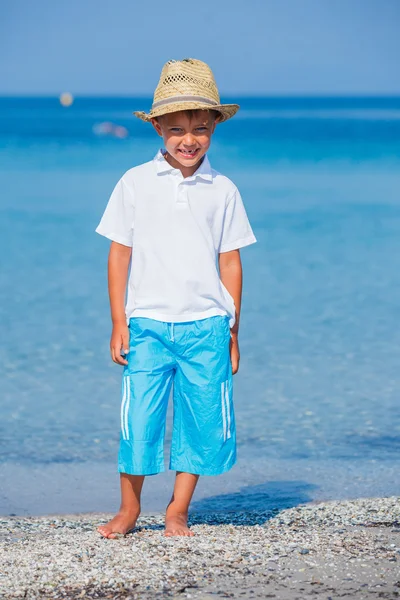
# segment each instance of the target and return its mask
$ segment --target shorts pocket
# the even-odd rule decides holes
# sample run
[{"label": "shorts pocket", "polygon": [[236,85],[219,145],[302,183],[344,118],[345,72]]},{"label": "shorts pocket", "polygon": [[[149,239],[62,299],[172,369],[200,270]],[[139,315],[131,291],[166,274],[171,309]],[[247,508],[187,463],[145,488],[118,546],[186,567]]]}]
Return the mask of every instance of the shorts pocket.
[{"label": "shorts pocket", "polygon": [[221,383],[221,410],[222,414],[223,434],[224,441],[231,438],[231,422],[232,418],[231,403],[231,394],[232,390],[230,380],[227,380]]},{"label": "shorts pocket", "polygon": [[142,327],[138,321],[138,317],[134,317],[129,319],[129,339],[130,349],[132,350],[137,338],[141,335],[142,331]]},{"label": "shorts pocket", "polygon": [[229,322],[229,317],[227,317],[225,318],[225,322],[226,334],[229,341],[230,341],[231,337],[231,332]]},{"label": "shorts pocket", "polygon": [[230,334],[229,317],[225,316],[217,316],[212,318],[213,332],[217,343],[224,344],[230,340],[231,336]]},{"label": "shorts pocket", "polygon": [[131,317],[129,321],[129,328],[132,332],[135,331],[140,330],[140,328],[137,317]]}]

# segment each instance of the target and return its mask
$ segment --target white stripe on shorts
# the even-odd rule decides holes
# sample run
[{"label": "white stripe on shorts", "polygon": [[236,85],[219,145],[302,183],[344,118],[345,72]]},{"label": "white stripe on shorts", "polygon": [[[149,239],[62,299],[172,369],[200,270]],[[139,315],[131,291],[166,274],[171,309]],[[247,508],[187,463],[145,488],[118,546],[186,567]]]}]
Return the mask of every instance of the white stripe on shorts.
[{"label": "white stripe on shorts", "polygon": [[223,433],[224,441],[226,441],[227,437],[226,416],[225,395],[225,382],[221,382],[221,399],[222,411],[223,429]]},{"label": "white stripe on shorts", "polygon": [[126,400],[125,405],[124,418],[125,440],[129,440],[128,416],[129,412],[130,402],[131,398],[130,379],[129,375],[125,377],[126,383]]},{"label": "white stripe on shorts", "polygon": [[121,430],[123,439],[125,439],[124,430],[124,408],[126,400],[126,379],[124,376],[122,381],[123,385],[123,389],[121,407],[121,413],[120,417],[121,423]]},{"label": "white stripe on shorts", "polygon": [[123,395],[121,407],[121,426],[122,436],[124,440],[129,440],[128,419],[128,415],[130,399],[130,386],[129,377],[123,375]]},{"label": "white stripe on shorts", "polygon": [[231,417],[229,391],[229,383],[227,380],[225,383],[225,397],[226,401],[227,421],[228,422],[227,429],[227,439],[231,438],[231,433],[230,429],[231,425]]}]

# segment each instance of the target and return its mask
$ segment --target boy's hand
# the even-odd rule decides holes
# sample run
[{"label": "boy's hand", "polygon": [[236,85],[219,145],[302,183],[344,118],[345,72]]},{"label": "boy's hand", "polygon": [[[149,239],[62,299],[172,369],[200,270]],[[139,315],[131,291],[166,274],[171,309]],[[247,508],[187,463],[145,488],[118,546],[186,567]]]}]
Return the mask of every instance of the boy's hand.
[{"label": "boy's hand", "polygon": [[240,354],[238,341],[238,337],[237,333],[232,333],[231,331],[230,350],[230,354],[232,369],[232,373],[233,375],[237,373],[239,368]]},{"label": "boy's hand", "polygon": [[121,356],[121,350],[125,355],[129,353],[129,331],[128,327],[125,322],[117,322],[119,323],[114,323],[112,331],[111,339],[110,344],[110,349],[112,360],[116,363],[120,365],[127,365],[128,363],[125,357]]}]

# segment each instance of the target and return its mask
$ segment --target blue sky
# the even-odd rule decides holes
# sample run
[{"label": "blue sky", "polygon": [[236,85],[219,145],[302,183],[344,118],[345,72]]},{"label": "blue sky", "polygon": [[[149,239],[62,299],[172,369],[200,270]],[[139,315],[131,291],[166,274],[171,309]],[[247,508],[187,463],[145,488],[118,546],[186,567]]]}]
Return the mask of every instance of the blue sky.
[{"label": "blue sky", "polygon": [[400,0],[204,0],[200,3],[163,0],[139,3],[132,0],[72,0],[65,2],[54,0],[13,0],[3,4],[0,26],[0,94],[57,94],[66,90],[76,94],[135,95],[151,95],[156,85],[163,63],[172,58],[194,57],[207,61],[213,69],[222,95],[317,94],[400,94],[400,26]]}]

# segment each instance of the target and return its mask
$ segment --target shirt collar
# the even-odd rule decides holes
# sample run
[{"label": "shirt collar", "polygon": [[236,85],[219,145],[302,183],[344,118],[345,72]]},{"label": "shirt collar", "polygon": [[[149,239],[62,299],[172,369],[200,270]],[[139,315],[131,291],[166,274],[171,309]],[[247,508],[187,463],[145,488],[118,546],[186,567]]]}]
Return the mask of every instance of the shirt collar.
[{"label": "shirt collar", "polygon": [[[212,181],[212,171],[210,163],[208,159],[207,155],[205,155],[200,166],[192,176],[186,179],[190,179],[199,177],[203,179],[208,181]],[[154,161],[156,165],[157,173],[161,174],[173,171],[177,170],[170,165],[164,157],[163,153],[165,153],[165,149],[160,149],[154,158]]]}]

